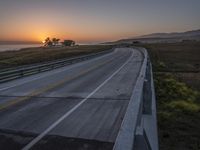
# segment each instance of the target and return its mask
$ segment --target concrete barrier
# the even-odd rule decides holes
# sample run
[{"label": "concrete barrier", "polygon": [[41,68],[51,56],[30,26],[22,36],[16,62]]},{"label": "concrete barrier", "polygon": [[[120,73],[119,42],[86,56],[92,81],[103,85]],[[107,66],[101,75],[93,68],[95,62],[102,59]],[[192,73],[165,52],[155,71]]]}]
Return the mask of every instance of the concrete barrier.
[{"label": "concrete barrier", "polygon": [[144,57],[143,63],[137,80],[133,90],[131,98],[125,115],[119,132],[114,145],[113,150],[158,150],[157,124],[156,114],[155,95],[152,70],[150,60],[149,61],[147,50],[143,48],[136,48],[143,53]]}]

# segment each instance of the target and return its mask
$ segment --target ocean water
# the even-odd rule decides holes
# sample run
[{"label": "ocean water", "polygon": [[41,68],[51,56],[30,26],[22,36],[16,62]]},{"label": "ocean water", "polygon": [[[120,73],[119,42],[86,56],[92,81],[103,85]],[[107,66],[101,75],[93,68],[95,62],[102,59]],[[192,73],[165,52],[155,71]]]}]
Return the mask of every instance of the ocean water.
[{"label": "ocean water", "polygon": [[38,47],[42,46],[42,44],[12,44],[8,45],[10,44],[7,44],[3,45],[5,44],[1,45],[0,43],[0,52],[6,51],[19,50],[23,48]]}]

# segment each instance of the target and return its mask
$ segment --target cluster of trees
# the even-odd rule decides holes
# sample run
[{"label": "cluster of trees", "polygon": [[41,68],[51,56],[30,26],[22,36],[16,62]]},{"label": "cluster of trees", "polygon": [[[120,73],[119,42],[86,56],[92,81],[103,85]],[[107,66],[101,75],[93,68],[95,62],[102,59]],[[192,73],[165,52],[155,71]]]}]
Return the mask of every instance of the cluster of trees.
[{"label": "cluster of trees", "polygon": [[64,40],[62,43],[61,41],[62,45],[67,46],[74,46],[75,45],[75,41],[71,40]]},{"label": "cluster of trees", "polygon": [[48,47],[52,46],[56,46],[56,45],[60,44],[64,46],[74,46],[75,45],[75,41],[71,40],[65,40],[62,42],[58,42],[61,40],[56,38],[49,39],[51,38],[47,37],[44,42],[44,46],[48,46]]}]

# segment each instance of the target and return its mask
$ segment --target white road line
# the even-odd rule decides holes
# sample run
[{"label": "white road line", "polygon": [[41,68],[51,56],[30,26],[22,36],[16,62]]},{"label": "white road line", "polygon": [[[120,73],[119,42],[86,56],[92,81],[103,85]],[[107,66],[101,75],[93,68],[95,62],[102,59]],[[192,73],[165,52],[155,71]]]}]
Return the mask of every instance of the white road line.
[{"label": "white road line", "polygon": [[44,131],[35,138],[22,149],[23,150],[29,150],[31,148],[40,140],[46,135],[61,122],[72,113],[78,108],[89,98],[94,94],[103,86],[114,76],[131,60],[133,56],[133,51],[132,54],[130,58],[117,70],[108,78],[93,91],[84,99],[75,106],[70,110],[67,112],[55,122]]},{"label": "white road line", "polygon": [[[64,69],[64,70],[58,70],[58,71],[52,73],[52,74],[46,74],[47,75],[39,76],[39,77],[33,78],[31,80],[25,81],[24,82],[21,82],[19,84],[16,84],[12,86],[9,86],[4,88],[1,88],[0,91],[3,91],[14,87],[19,86],[32,81],[49,76],[56,74],[56,73],[60,73],[60,72],[66,71],[72,69],[74,66],[71,66],[69,67],[69,66],[65,66],[69,68]],[[93,60],[99,60],[101,58],[105,57],[105,56],[109,56],[110,54],[114,54],[116,52],[114,51],[114,53],[113,52],[112,53],[108,53],[108,55],[107,54],[100,56],[99,57],[95,58]],[[91,58],[89,61],[87,61],[87,62],[85,61],[87,63],[87,62],[90,62],[90,60],[92,60]],[[80,65],[82,62],[79,62]],[[62,68],[58,68],[58,69],[62,69]],[[78,63],[74,65],[77,65]],[[46,73],[45,71],[44,73]],[[51,70],[54,71],[54,70]],[[37,74],[36,74],[37,75]]]}]

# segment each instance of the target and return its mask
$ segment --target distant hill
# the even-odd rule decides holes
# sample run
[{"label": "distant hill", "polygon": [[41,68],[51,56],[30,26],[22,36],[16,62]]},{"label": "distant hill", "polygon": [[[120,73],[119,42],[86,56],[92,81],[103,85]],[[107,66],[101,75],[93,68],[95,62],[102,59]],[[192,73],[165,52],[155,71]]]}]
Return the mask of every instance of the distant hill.
[{"label": "distant hill", "polygon": [[135,37],[134,38],[122,39],[117,41],[105,43],[103,44],[112,44],[129,43],[137,42],[146,43],[169,43],[180,42],[184,40],[191,40],[200,41],[200,29],[198,30],[194,30],[185,32],[181,32],[165,33],[154,33],[146,35]]},{"label": "distant hill", "polygon": [[139,38],[175,38],[182,37],[180,38],[187,37],[193,37],[200,36],[200,28],[199,30],[195,30],[184,32],[180,32],[166,33],[156,33],[145,35],[138,37]]}]

